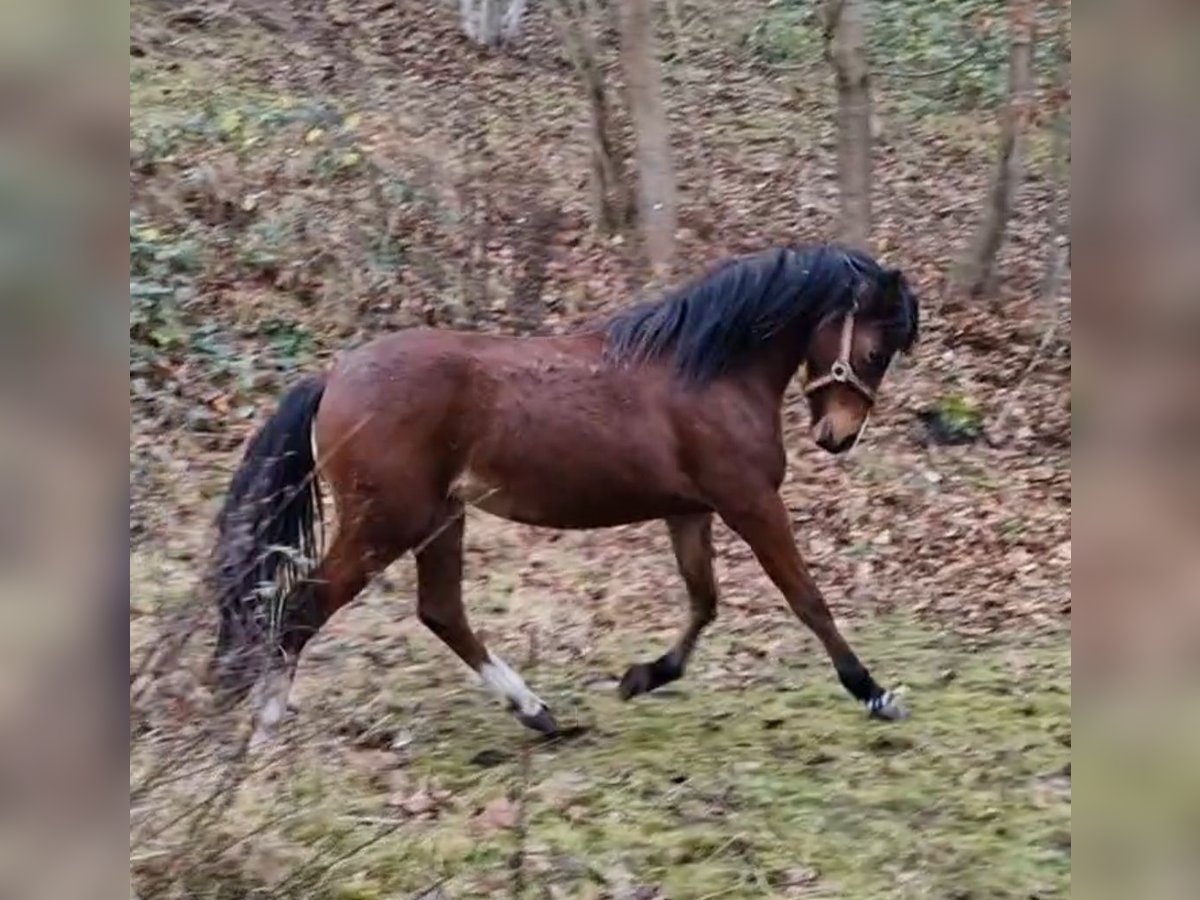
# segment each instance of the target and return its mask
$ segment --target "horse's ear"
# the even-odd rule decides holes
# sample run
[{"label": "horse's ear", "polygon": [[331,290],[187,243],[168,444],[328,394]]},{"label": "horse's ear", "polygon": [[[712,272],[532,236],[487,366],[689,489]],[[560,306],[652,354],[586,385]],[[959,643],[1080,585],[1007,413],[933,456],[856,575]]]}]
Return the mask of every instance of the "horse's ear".
[{"label": "horse's ear", "polygon": [[919,324],[919,309],[916,297],[907,282],[900,268],[884,268],[880,278],[880,292],[876,295],[885,305],[884,315],[896,316],[905,323],[904,334],[900,344],[900,349],[907,354],[917,339]]},{"label": "horse's ear", "polygon": [[902,271],[898,268],[889,268],[885,267],[882,274],[881,283],[885,293],[889,295],[893,295],[899,290],[903,280],[903,276]]},{"label": "horse's ear", "polygon": [[900,296],[903,281],[903,277],[900,269],[883,267],[878,275],[875,283],[876,288],[867,299],[865,311],[869,314],[886,315]]}]

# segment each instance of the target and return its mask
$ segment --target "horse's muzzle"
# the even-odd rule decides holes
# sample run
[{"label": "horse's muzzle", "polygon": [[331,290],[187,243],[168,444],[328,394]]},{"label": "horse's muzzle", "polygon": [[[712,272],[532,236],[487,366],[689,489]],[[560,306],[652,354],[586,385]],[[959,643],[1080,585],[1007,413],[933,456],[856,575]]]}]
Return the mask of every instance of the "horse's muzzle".
[{"label": "horse's muzzle", "polygon": [[856,442],[858,435],[856,432],[841,439],[836,439],[830,434],[822,434],[817,436],[815,440],[818,446],[832,454],[839,455],[844,453],[853,447]]}]

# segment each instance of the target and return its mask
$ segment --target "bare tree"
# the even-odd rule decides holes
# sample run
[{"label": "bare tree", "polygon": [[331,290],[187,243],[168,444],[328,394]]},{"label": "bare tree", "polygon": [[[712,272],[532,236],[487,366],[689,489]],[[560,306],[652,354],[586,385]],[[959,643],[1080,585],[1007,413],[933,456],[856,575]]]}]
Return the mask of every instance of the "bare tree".
[{"label": "bare tree", "polygon": [[501,31],[503,40],[510,43],[516,40],[520,35],[524,13],[527,5],[527,0],[510,0],[508,7],[503,17]]},{"label": "bare tree", "polygon": [[[673,58],[680,91],[687,106],[701,108],[707,102],[701,87],[705,80],[698,85],[695,78],[696,67],[690,63],[693,55],[691,50],[692,42],[683,25],[679,7],[680,0],[666,0],[666,9],[671,35]],[[700,227],[706,234],[709,230],[708,212],[713,208],[712,193],[712,173],[714,168],[711,155],[705,147],[702,128],[684,129],[682,136],[690,140],[690,146],[687,151],[691,158],[692,169],[687,179],[687,192],[695,200],[702,217],[693,216],[692,223]]]},{"label": "bare tree", "polygon": [[1009,98],[1002,116],[998,155],[983,222],[960,268],[959,283],[969,296],[980,296],[994,290],[996,258],[1003,242],[1016,195],[1023,175],[1024,135],[1031,113],[1033,88],[1032,63],[1035,32],[1033,0],[1012,0],[1009,4],[1010,55],[1009,66]]},{"label": "bare tree", "polygon": [[669,274],[674,257],[676,224],[676,186],[663,93],[661,66],[657,55],[649,0],[620,0],[621,57],[629,94],[629,100],[635,130],[638,178],[638,214],[647,253],[654,277],[663,278]]},{"label": "bare tree", "polygon": [[633,199],[625,178],[625,162],[627,155],[620,133],[614,126],[606,81],[599,59],[594,30],[597,26],[597,14],[591,0],[551,0],[550,10],[584,90],[590,112],[589,139],[591,151],[590,179],[595,224],[606,233],[617,232],[630,223],[633,217]]},{"label": "bare tree", "polygon": [[1071,61],[1069,30],[1070,24],[1070,10],[1068,0],[1053,0],[1058,18],[1056,48],[1057,64],[1051,96],[1053,138],[1051,150],[1051,202],[1049,206],[1050,249],[1042,284],[1042,295],[1052,307],[1057,295],[1058,284],[1069,257],[1069,214],[1070,172],[1069,167],[1070,145],[1070,128],[1069,109]]},{"label": "bare tree", "polygon": [[838,171],[841,201],[841,240],[853,246],[867,248],[871,228],[872,126],[872,103],[866,45],[866,18],[863,0],[827,0],[823,8],[825,53],[834,70],[837,92]]},{"label": "bare tree", "polygon": [[527,4],[527,0],[510,0],[504,9],[503,0],[460,0],[461,21],[464,32],[470,40],[485,46],[494,48],[505,42],[512,42],[519,36],[524,12]]}]

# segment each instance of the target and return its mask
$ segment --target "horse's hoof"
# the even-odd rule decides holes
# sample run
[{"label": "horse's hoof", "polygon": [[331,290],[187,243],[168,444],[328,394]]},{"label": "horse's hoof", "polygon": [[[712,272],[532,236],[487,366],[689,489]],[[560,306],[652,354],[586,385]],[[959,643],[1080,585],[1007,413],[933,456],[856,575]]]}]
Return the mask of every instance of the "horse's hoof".
[{"label": "horse's hoof", "polygon": [[264,726],[262,723],[258,723],[253,730],[248,745],[249,752],[257,752],[269,745],[274,743],[277,737],[277,732],[275,728],[269,725]]},{"label": "horse's hoof", "polygon": [[619,697],[623,700],[627,701],[641,694],[647,693],[654,688],[654,674],[651,665],[646,663],[638,663],[630,666],[622,678],[617,689]]},{"label": "horse's hoof", "polygon": [[559,734],[559,729],[553,716],[547,707],[543,706],[536,713],[531,715],[519,712],[516,715],[521,724],[532,730],[548,736]]},{"label": "horse's hoof", "polygon": [[867,702],[869,718],[889,721],[901,721],[909,718],[909,713],[897,695],[889,690]]}]

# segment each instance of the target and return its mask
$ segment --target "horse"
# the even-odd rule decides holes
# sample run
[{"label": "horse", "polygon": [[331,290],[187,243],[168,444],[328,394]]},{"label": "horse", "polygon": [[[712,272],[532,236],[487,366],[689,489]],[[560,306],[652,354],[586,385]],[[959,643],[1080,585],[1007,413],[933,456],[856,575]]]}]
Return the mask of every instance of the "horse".
[{"label": "horse", "polygon": [[[269,735],[287,711],[288,695],[302,649],[324,624],[394,560],[411,551],[416,560],[418,618],[461,659],[525,726],[548,736],[559,731],[550,707],[473,632],[464,608],[462,582],[465,507],[470,506],[514,522],[557,529],[599,529],[653,520],[664,520],[689,603],[688,619],[674,644],[656,660],[631,663],[617,687],[626,701],[682,677],[702,632],[716,617],[719,590],[713,572],[712,518],[717,515],[745,542],[795,614],[820,640],[843,687],[875,719],[898,720],[909,714],[897,696],[879,685],[840,632],[793,539],[790,515],[778,492],[787,467],[781,424],[785,390],[801,367],[814,442],[830,454],[844,454],[860,440],[893,357],[910,351],[918,337],[919,303],[902,270],[886,267],[865,252],[833,244],[778,246],[728,260],[664,295],[557,336],[507,336],[432,328],[401,329],[347,351],[329,369],[296,382],[247,445],[220,511],[208,578],[220,615],[209,675],[225,709],[250,698],[260,735]],[[322,513],[325,488],[332,494],[336,530],[326,547]]]}]

